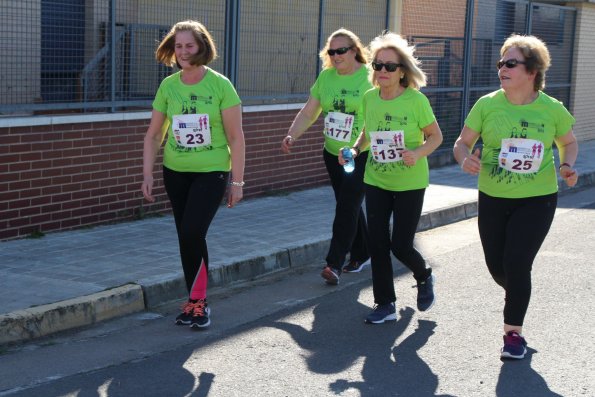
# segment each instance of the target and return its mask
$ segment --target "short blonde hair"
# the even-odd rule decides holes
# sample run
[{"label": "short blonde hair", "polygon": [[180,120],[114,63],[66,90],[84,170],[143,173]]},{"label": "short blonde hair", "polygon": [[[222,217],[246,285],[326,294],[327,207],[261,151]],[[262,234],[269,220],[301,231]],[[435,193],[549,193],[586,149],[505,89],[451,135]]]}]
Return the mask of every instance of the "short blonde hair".
[{"label": "short blonde hair", "polygon": [[536,72],[536,76],[534,82],[534,90],[536,91],[545,89],[545,80],[546,72],[549,68],[551,64],[551,59],[549,51],[545,43],[540,39],[534,36],[528,35],[511,34],[505,41],[500,50],[500,55],[503,56],[505,52],[512,48],[518,48],[525,58],[525,67],[528,72]]},{"label": "short blonde hair", "polygon": [[199,50],[189,62],[193,65],[205,65],[217,58],[217,52],[213,38],[202,23],[192,20],[187,20],[176,23],[162,40],[159,45],[155,54],[157,61],[171,67],[175,64],[180,67],[175,55],[175,37],[177,33],[187,31],[191,32],[199,46]]},{"label": "short blonde hair", "polygon": [[[379,51],[385,49],[391,49],[395,51],[399,58],[399,63],[405,65],[401,68],[404,76],[400,79],[400,85],[404,87],[411,87],[416,89],[420,89],[426,85],[427,81],[426,75],[420,67],[421,63],[414,55],[415,47],[409,45],[407,41],[399,35],[389,31],[385,31],[380,35],[373,39],[370,44],[370,53],[373,62]],[[370,77],[371,83],[378,88],[378,83],[376,77],[376,73],[371,73]]]},{"label": "short blonde hair", "polygon": [[349,41],[349,45],[356,51],[356,56],[355,58],[357,62],[364,64],[368,64],[368,54],[367,50],[357,35],[350,31],[344,28],[340,28],[334,32],[329,36],[323,49],[320,51],[319,56],[322,61],[323,65],[323,69],[327,69],[332,67],[332,61],[330,56],[328,55],[327,51],[330,47],[330,42],[334,39],[338,37],[345,37]]}]

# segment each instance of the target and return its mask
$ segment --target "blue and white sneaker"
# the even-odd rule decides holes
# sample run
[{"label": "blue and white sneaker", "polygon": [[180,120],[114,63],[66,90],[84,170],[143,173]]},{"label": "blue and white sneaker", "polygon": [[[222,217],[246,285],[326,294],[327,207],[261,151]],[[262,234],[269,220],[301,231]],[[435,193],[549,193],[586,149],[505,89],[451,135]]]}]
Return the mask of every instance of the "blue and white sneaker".
[{"label": "blue and white sneaker", "polygon": [[501,351],[501,358],[518,359],[523,359],[527,351],[526,347],[527,343],[525,339],[519,334],[515,331],[510,331],[505,335],[503,337],[504,341],[504,345]]},{"label": "blue and white sneaker", "polygon": [[381,304],[375,305],[373,311],[366,317],[365,322],[371,324],[378,324],[383,323],[386,321],[396,321],[397,319],[395,306],[394,302],[386,304]]},{"label": "blue and white sneaker", "polygon": [[362,262],[351,260],[342,268],[343,272],[350,273],[357,273],[362,271],[364,267],[370,265],[371,261],[372,260],[368,259]]}]

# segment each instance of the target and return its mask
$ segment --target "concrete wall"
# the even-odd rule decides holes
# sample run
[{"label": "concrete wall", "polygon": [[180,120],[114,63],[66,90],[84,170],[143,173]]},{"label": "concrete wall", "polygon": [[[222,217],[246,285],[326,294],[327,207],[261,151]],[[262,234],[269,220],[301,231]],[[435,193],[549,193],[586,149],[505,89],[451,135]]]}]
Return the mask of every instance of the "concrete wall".
[{"label": "concrete wall", "polygon": [[575,69],[573,73],[572,109],[570,109],[577,121],[575,125],[574,131],[579,140],[595,139],[595,51],[595,3],[574,4],[578,9],[575,42]]}]

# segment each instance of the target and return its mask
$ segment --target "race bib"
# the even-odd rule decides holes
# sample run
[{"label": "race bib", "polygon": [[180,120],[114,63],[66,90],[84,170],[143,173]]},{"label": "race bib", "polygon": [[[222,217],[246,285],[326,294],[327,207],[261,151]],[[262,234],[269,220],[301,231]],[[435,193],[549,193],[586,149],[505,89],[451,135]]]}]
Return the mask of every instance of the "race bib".
[{"label": "race bib", "polygon": [[405,149],[404,140],[404,131],[382,131],[370,132],[371,142],[370,146],[371,152],[375,161],[383,163],[397,162],[402,160],[402,156],[401,151]]},{"label": "race bib", "polygon": [[544,145],[541,141],[529,139],[512,138],[502,140],[501,148],[498,159],[500,167],[512,172],[525,174],[537,172],[541,165],[543,159]]},{"label": "race bib", "polygon": [[351,142],[351,135],[353,126],[354,116],[349,114],[345,114],[340,112],[329,112],[326,116],[324,122],[324,134],[328,137],[335,140],[343,142]]},{"label": "race bib", "polygon": [[190,114],[186,115],[177,115],[173,116],[172,130],[177,143],[181,146],[188,148],[193,148],[205,146],[211,144],[211,133],[208,114]]}]

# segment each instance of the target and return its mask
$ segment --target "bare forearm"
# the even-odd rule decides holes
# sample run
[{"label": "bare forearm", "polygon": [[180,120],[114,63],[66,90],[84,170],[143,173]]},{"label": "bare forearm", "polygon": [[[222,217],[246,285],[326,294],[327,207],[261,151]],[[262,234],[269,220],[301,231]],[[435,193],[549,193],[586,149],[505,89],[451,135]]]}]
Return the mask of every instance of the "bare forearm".
[{"label": "bare forearm", "polygon": [[143,156],[143,177],[152,177],[153,173],[154,165],[161,145],[161,141],[159,137],[147,134],[144,139]]},{"label": "bare forearm", "polygon": [[560,159],[560,163],[566,163],[573,167],[576,162],[578,155],[578,143],[576,141],[563,145],[558,145],[559,155]]},{"label": "bare forearm", "polygon": [[315,116],[307,113],[302,109],[296,116],[294,120],[289,129],[288,134],[290,136],[295,140],[296,140],[305,133],[308,128],[316,121],[318,115]]},{"label": "bare forearm", "polygon": [[229,142],[230,149],[231,155],[232,169],[232,173],[231,180],[234,182],[244,182],[245,154],[245,144],[244,139],[237,138]]}]

